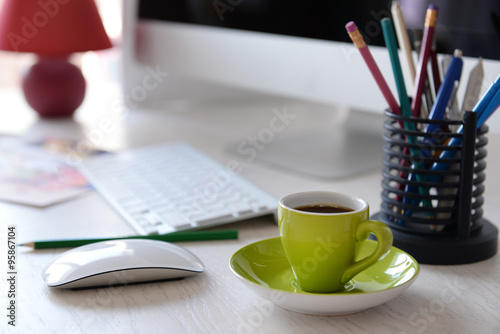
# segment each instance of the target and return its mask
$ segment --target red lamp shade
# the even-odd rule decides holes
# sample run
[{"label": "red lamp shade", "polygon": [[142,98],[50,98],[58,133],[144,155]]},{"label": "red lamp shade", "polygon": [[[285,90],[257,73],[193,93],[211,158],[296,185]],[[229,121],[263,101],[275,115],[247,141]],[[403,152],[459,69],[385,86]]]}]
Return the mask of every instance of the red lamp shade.
[{"label": "red lamp shade", "polygon": [[110,48],[112,45],[105,31],[97,9],[93,0],[5,0],[0,16],[0,50],[35,53],[39,55],[39,62],[28,71],[23,83],[24,92],[29,104],[43,117],[65,116],[71,115],[83,100],[85,93],[85,81],[80,70],[68,62],[68,58],[71,53]]},{"label": "red lamp shade", "polygon": [[96,6],[93,0],[5,0],[4,6],[0,16],[0,49],[9,51],[30,52],[46,55],[65,55],[76,52],[105,49],[112,46],[104,28]]}]

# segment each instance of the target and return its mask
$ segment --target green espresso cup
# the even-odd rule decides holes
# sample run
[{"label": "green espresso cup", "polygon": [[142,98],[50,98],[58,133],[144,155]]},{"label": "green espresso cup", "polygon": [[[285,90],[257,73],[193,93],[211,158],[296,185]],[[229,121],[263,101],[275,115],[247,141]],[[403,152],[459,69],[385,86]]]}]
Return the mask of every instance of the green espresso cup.
[{"label": "green espresso cup", "polygon": [[[393,237],[390,228],[382,222],[369,219],[369,207],[367,202],[359,198],[339,193],[331,192],[314,191],[297,193],[286,196],[280,200],[278,210],[278,219],[280,235],[284,251],[300,288],[304,291],[315,293],[331,293],[343,288],[345,284],[356,275],[383,258],[389,251],[392,245]],[[378,243],[376,250],[369,256],[356,262],[355,257],[356,242],[367,239],[372,232],[375,236]]]}]

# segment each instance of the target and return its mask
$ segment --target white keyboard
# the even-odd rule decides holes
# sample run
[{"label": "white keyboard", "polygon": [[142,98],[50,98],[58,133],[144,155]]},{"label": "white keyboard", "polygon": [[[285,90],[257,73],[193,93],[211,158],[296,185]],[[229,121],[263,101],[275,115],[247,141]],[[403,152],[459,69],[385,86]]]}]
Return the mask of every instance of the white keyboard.
[{"label": "white keyboard", "polygon": [[126,220],[141,235],[168,233],[183,230],[202,228],[273,213],[277,208],[277,200],[235,173],[231,168],[221,165],[186,143],[174,143],[137,149],[121,153],[96,156],[85,161],[80,169],[96,189]]}]

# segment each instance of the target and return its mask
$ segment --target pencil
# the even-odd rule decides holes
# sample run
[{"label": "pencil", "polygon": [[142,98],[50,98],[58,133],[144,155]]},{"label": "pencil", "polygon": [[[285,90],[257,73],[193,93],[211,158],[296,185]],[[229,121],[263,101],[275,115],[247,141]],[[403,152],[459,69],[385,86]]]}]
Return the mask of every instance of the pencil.
[{"label": "pencil", "polygon": [[[432,107],[433,101],[431,89],[429,82],[429,77],[430,76],[426,75],[426,79],[424,84],[423,93],[423,98],[420,109],[420,118],[424,118],[424,119],[428,117],[428,112]],[[417,57],[419,57],[422,46],[423,29],[413,29],[413,50],[417,53]],[[413,85],[412,89],[414,92],[415,86],[415,82],[416,76],[415,76]],[[421,127],[424,125],[420,124],[418,125]]]},{"label": "pencil", "polygon": [[[392,20],[388,18],[385,18],[380,21],[382,28],[384,38],[389,54],[399,95],[401,107],[401,111],[404,116],[411,116],[410,104],[405,85],[401,69],[398,53],[396,39]],[[412,169],[423,169],[422,163],[418,159],[422,154],[421,150],[414,148],[410,148],[410,154],[415,158],[412,163]],[[414,145],[418,143],[418,139],[412,135],[407,135],[406,137],[409,143]],[[404,122],[405,128],[412,131],[416,130],[415,124],[412,122]],[[418,187],[419,194],[429,195],[429,189],[422,187]],[[420,182],[425,181],[423,176],[419,174],[415,174],[415,178]],[[431,203],[427,200],[424,200],[424,206],[430,207]],[[413,191],[413,187],[412,189],[407,189],[407,191]]]},{"label": "pencil", "polygon": [[[381,24],[385,41],[389,54],[400,102],[402,115],[407,116],[411,116],[411,112],[409,100],[403,76],[399,59],[396,39],[392,22],[392,20],[388,18],[385,18],[380,21]],[[410,130],[414,130],[414,124],[409,122],[404,126]]]},{"label": "pencil", "polygon": [[[381,20],[381,25],[383,30],[385,42],[388,50],[399,96],[401,107],[401,111],[404,116],[411,116],[411,112],[409,100],[407,94],[399,60],[396,42],[394,35],[394,30],[392,26],[392,21],[388,19]],[[409,122],[400,122],[400,127],[409,130],[415,130],[414,124]],[[405,179],[408,177],[408,173],[404,172],[403,167],[399,173],[399,178]],[[410,161],[403,159],[400,165],[407,167],[411,165]],[[412,136],[407,136],[408,141],[415,143],[416,139]],[[404,183],[398,183],[398,190],[404,190]],[[409,151],[405,146],[404,153],[409,155]],[[402,201],[401,195],[396,197],[397,201]]]},{"label": "pencil", "polygon": [[[405,56],[406,62],[410,76],[410,80],[411,84],[410,89],[414,89],[415,80],[416,76],[416,71],[413,56],[413,49],[410,42],[406,25],[399,2],[400,1],[393,1],[391,7],[391,11],[394,22],[395,29],[398,42]],[[420,113],[421,117],[426,117],[427,113],[427,109],[423,106],[421,106],[421,111]]]},{"label": "pencil", "polygon": [[435,94],[437,94],[439,90],[441,84],[441,80],[439,67],[438,58],[438,53],[434,45],[431,49],[430,57],[432,74],[433,81]]},{"label": "pencil", "polygon": [[[354,22],[352,21],[346,24],[346,29],[350,37],[354,44],[358,49],[384,96],[387,102],[392,113],[399,115],[401,114],[400,108],[390,90],[384,78],[372,56],[362,36]],[[398,119],[398,123],[402,129],[404,127],[404,123]],[[404,185],[400,183],[398,186],[400,190],[404,190]],[[404,163],[409,165],[409,161],[403,160]],[[402,197],[397,199],[401,201]]]},{"label": "pencil", "polygon": [[399,44],[405,56],[407,66],[409,71],[410,77],[412,84],[414,84],[416,73],[412,52],[412,49],[406,26],[399,2],[400,1],[392,1],[391,11],[394,22],[396,34]]},{"label": "pencil", "polygon": [[358,49],[376,82],[388,104],[390,109],[392,113],[399,115],[401,113],[400,108],[394,97],[383,76],[380,70],[372,56],[367,45],[364,40],[355,23],[352,21],[347,23],[345,27],[353,43]]},{"label": "pencil", "polygon": [[63,248],[74,247],[81,246],[97,242],[114,240],[131,239],[141,239],[158,240],[170,242],[195,241],[210,240],[238,239],[238,230],[215,230],[213,231],[198,231],[180,232],[158,235],[149,235],[131,236],[111,238],[78,239],[66,240],[50,240],[36,241],[19,244],[21,246],[30,247],[34,249]]},{"label": "pencil", "polygon": [[411,108],[414,117],[418,117],[420,110],[422,100],[422,96],[425,84],[427,71],[427,66],[429,59],[437,17],[437,6],[433,5],[429,5],[428,9],[427,9],[424,27],[424,31],[417,70],[416,78],[413,97]]}]

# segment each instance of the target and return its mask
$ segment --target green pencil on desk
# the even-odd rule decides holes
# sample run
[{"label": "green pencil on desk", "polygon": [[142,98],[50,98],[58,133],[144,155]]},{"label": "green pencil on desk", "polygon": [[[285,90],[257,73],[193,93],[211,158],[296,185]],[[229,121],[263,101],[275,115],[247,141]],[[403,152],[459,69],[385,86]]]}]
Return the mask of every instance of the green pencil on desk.
[{"label": "green pencil on desk", "polygon": [[36,241],[19,244],[21,246],[31,247],[35,249],[62,248],[77,247],[92,243],[104,241],[126,239],[143,239],[158,240],[170,242],[213,240],[238,239],[238,230],[215,230],[213,231],[195,231],[177,232],[159,235],[146,235],[109,238],[84,239],[62,240],[50,240]]}]

